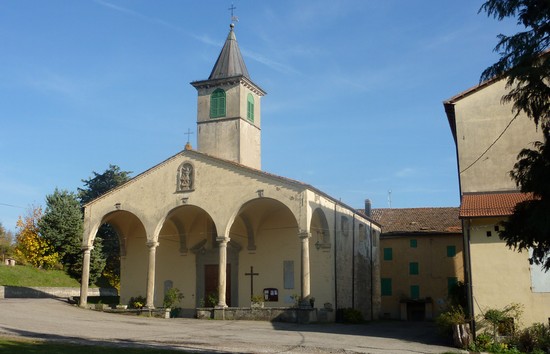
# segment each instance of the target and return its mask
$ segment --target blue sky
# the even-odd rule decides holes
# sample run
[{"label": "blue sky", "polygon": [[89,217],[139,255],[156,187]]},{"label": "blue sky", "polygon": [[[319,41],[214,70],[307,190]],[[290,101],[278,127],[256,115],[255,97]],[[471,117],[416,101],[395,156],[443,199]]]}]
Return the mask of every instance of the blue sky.
[{"label": "blue sky", "polygon": [[[493,50],[498,33],[511,34],[517,32],[514,21],[499,22],[478,11],[483,1],[399,0],[291,0],[268,1],[234,0],[237,39],[252,80],[269,94],[262,99],[262,167],[264,171],[306,182],[354,207],[363,208],[365,198],[371,199],[374,208],[387,207],[391,190],[391,207],[459,206],[459,196],[454,145],[441,102],[477,84],[482,70],[498,59]],[[136,175],[182,150],[187,140],[186,129],[196,130],[196,91],[188,82],[207,79],[229,30],[231,1],[135,0],[0,0],[0,224],[14,231],[17,218],[32,205],[44,205],[45,197],[57,188],[75,191],[95,171],[101,173],[112,163]],[[190,140],[196,147],[196,134]]]}]

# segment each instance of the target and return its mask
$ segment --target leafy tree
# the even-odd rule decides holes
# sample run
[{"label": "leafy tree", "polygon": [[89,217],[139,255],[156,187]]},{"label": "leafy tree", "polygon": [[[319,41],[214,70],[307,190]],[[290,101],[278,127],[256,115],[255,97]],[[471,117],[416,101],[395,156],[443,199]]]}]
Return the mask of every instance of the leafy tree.
[{"label": "leafy tree", "polygon": [[11,256],[13,252],[14,248],[13,243],[13,235],[11,231],[6,231],[1,222],[0,224],[0,253],[2,256],[2,261],[4,261],[7,256]]},{"label": "leafy tree", "polygon": [[509,247],[519,251],[532,249],[531,262],[542,265],[546,271],[550,269],[550,217],[550,154],[549,140],[550,136],[550,54],[547,50],[550,46],[550,0],[487,0],[479,11],[486,11],[488,15],[501,20],[508,17],[517,17],[517,23],[526,30],[510,36],[499,34],[499,41],[494,50],[500,54],[500,60],[482,73],[481,79],[486,80],[495,77],[505,77],[508,93],[501,98],[504,103],[512,103],[516,117],[523,112],[542,130],[543,140],[534,143],[534,149],[523,149],[518,156],[518,160],[510,174],[522,192],[532,194],[534,198],[516,205],[513,215],[504,223],[505,229],[498,234]]},{"label": "leafy tree", "polygon": [[[78,194],[81,204],[83,205],[104,194],[114,188],[123,184],[129,180],[132,172],[128,171],[122,171],[118,165],[109,165],[109,168],[104,172],[100,174],[94,171],[92,177],[86,180],[82,180],[85,186],[84,188],[78,188]],[[95,246],[100,242],[102,245],[102,253],[105,260],[105,267],[102,274],[109,282],[111,286],[119,288],[120,276],[120,245],[118,235],[113,227],[108,224],[104,224],[99,229],[96,237]]]},{"label": "leafy tree", "polygon": [[53,268],[60,260],[59,254],[55,250],[53,246],[39,234],[38,223],[42,216],[42,209],[39,207],[33,207],[25,218],[18,217],[17,225],[18,231],[16,238],[16,243],[15,254],[19,259],[36,267],[47,269]]}]

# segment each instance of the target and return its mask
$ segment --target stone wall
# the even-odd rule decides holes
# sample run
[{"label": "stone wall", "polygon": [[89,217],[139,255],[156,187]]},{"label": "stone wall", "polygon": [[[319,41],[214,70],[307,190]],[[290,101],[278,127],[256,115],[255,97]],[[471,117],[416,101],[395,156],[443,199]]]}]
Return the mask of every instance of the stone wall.
[{"label": "stone wall", "polygon": [[332,310],[329,315],[325,309],[314,309],[278,307],[266,308],[252,308],[230,307],[225,309],[199,308],[196,311],[196,317],[199,319],[237,320],[253,320],[277,322],[303,323],[324,322],[333,322],[334,318]]},{"label": "stone wall", "polygon": [[[80,288],[64,287],[30,287],[8,286],[0,286],[0,299],[7,298],[64,298],[80,296]],[[88,292],[88,296],[118,296],[117,290],[112,288],[90,288]]]}]

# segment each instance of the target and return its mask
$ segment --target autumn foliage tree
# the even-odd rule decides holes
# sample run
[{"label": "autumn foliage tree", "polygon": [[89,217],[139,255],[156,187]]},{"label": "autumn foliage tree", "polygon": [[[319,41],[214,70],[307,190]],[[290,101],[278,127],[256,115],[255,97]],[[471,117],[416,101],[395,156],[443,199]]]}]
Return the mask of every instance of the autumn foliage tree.
[{"label": "autumn foliage tree", "polygon": [[38,224],[42,216],[42,209],[39,207],[32,207],[27,216],[18,218],[17,225],[18,231],[16,237],[15,255],[22,261],[38,268],[50,269],[56,266],[60,260],[59,254],[55,250],[52,244],[45,239],[40,234]]}]

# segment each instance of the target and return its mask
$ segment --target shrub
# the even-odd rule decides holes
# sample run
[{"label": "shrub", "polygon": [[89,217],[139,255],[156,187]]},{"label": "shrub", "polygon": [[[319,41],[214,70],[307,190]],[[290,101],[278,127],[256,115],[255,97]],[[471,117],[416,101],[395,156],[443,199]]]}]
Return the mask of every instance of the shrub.
[{"label": "shrub", "polygon": [[184,297],[184,296],[178,288],[170,288],[166,293],[164,297],[163,304],[165,308],[177,308],[180,306],[177,306]]},{"label": "shrub", "polygon": [[362,313],[358,310],[351,308],[346,308],[344,309],[343,310],[343,321],[346,323],[350,323],[354,324],[363,323],[364,319]]},{"label": "shrub", "polygon": [[456,306],[452,306],[448,309],[440,314],[436,319],[436,323],[439,330],[443,335],[452,335],[452,326],[455,325],[468,323],[469,321],[462,306],[458,305]]},{"label": "shrub", "polygon": [[146,302],[146,298],[142,296],[139,296],[135,297],[131,297],[129,301],[128,306],[131,309],[141,309],[145,306]]}]

